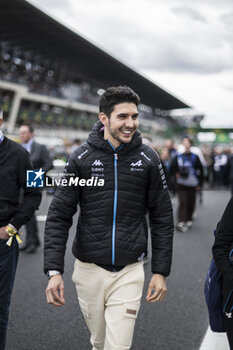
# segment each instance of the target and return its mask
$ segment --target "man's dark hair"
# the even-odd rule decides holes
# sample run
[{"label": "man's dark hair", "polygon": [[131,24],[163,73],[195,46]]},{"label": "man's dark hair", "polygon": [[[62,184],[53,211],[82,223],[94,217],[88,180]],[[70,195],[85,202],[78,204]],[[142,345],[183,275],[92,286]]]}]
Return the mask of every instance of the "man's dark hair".
[{"label": "man's dark hair", "polygon": [[186,139],[191,143],[189,144],[193,145],[193,139],[188,135],[183,135],[182,138],[182,142],[185,138]]},{"label": "man's dark hair", "polygon": [[27,122],[23,123],[19,126],[21,127],[22,126],[27,126],[30,132],[30,133],[34,133],[34,129],[30,123],[25,123]]},{"label": "man's dark hair", "polygon": [[116,87],[108,87],[100,98],[99,103],[99,111],[105,113],[109,118],[114,108],[114,106],[121,103],[133,103],[137,106],[139,105],[140,99],[138,95],[130,88],[126,86],[120,86]]}]

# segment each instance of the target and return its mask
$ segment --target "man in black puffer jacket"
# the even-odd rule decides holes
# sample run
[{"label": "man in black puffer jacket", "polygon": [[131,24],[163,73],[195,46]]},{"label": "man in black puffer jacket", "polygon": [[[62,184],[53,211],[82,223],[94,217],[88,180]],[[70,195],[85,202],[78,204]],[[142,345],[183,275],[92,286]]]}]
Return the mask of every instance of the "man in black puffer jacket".
[{"label": "man in black puffer jacket", "polygon": [[[139,310],[144,280],[143,260],[147,253],[147,244],[148,230],[145,215],[149,211],[152,243],[152,275],[147,294],[147,302],[154,302],[163,300],[167,291],[165,278],[170,272],[172,253],[173,231],[173,213],[164,173],[158,156],[153,149],[143,144],[138,128],[138,112],[139,96],[128,87],[114,87],[107,89],[100,99],[100,121],[96,123],[86,143],[82,144],[71,156],[65,168],[63,183],[57,190],[49,210],[45,231],[45,256],[44,269],[50,278],[46,292],[48,302],[58,306],[64,304],[64,286],[62,276],[64,269],[64,258],[66,243],[73,216],[80,204],[80,212],[75,239],[73,245],[73,253],[76,259],[72,278],[76,286],[81,309],[91,333],[91,342],[94,350],[130,349],[135,321]],[[94,187],[87,185],[91,178],[95,179]],[[80,180],[76,184],[74,178]]]}]

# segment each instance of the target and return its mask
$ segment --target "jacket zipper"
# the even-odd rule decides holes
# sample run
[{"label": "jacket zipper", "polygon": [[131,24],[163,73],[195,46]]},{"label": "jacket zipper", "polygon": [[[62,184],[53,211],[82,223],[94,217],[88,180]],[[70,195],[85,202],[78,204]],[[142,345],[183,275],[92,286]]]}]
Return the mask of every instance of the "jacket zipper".
[{"label": "jacket zipper", "polygon": [[115,152],[114,155],[114,197],[113,216],[112,235],[112,265],[115,265],[115,260],[116,242],[116,222],[117,206],[118,188],[117,169],[118,154],[117,152],[124,147],[124,145],[120,145],[117,149],[113,146],[109,140],[108,141],[108,142],[111,147],[114,151]]},{"label": "jacket zipper", "polygon": [[112,236],[112,265],[115,265],[115,245],[116,227],[116,220],[117,202],[118,189],[117,172],[117,163],[118,157],[117,153],[114,153],[114,181],[115,185],[114,192],[114,202],[113,213],[113,217]]}]

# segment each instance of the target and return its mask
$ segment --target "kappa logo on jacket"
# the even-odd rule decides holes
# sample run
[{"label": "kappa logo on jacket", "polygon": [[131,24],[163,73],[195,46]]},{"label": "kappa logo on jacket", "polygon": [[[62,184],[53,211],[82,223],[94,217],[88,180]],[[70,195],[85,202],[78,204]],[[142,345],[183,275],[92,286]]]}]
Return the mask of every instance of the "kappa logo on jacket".
[{"label": "kappa logo on jacket", "polygon": [[97,159],[92,163],[91,170],[91,176],[100,177],[104,177],[104,164],[98,159]]},{"label": "kappa logo on jacket", "polygon": [[99,160],[96,159],[92,164],[92,166],[103,166],[103,163]]}]

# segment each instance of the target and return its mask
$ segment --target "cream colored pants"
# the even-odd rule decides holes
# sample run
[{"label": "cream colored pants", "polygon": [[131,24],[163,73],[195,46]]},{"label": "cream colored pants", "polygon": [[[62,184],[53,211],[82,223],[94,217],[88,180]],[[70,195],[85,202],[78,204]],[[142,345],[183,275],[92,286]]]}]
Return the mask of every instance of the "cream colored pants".
[{"label": "cream colored pants", "polygon": [[80,307],[91,335],[90,341],[93,347],[92,350],[126,350],[131,348],[132,341],[135,323],[139,311],[144,281],[144,273],[143,262],[128,265],[119,272],[110,272],[94,264],[88,263],[84,263],[76,259],[72,279],[75,284],[77,290]]}]

